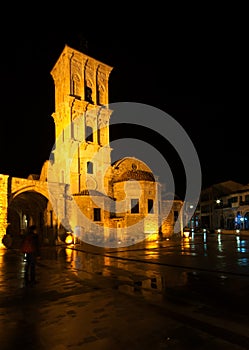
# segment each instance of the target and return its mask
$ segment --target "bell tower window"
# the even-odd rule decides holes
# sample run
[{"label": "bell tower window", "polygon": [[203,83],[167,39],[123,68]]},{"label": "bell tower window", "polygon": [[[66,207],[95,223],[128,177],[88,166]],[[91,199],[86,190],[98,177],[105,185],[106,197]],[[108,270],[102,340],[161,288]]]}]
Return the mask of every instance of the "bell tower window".
[{"label": "bell tower window", "polygon": [[89,103],[93,104],[92,95],[92,89],[90,87],[86,86],[85,89],[85,101],[89,102]]},{"label": "bell tower window", "polygon": [[87,126],[86,129],[86,141],[94,142],[93,141],[93,128],[91,126]]}]

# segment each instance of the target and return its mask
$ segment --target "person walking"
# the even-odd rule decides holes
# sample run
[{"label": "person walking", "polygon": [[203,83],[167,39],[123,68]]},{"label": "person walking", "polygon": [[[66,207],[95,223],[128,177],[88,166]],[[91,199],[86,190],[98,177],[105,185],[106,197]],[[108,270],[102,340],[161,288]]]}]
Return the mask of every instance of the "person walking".
[{"label": "person walking", "polygon": [[29,228],[23,239],[21,246],[21,252],[26,255],[25,256],[25,260],[24,258],[25,264],[24,277],[26,286],[27,285],[33,285],[37,283],[36,276],[36,269],[37,257],[40,257],[40,248],[39,239],[36,226],[32,224]]}]

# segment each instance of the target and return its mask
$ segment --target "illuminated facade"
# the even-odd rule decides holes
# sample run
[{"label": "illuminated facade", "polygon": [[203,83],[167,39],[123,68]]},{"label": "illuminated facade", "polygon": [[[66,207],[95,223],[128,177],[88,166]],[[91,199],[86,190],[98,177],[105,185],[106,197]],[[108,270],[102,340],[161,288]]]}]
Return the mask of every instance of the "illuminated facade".
[{"label": "illuminated facade", "polygon": [[248,234],[249,230],[249,184],[244,185],[231,180],[215,184],[202,190],[200,197],[199,204],[196,211],[200,221],[200,225],[207,228],[212,231],[218,230],[222,230],[222,232],[233,233],[237,230],[241,231],[244,234]]},{"label": "illuminated facade", "polygon": [[[52,244],[67,231],[72,232],[79,239],[90,243],[98,241],[136,241],[148,237],[169,236],[173,234],[174,224],[181,209],[182,202],[178,200],[169,203],[161,198],[161,185],[148,166],[139,159],[132,157],[123,158],[111,164],[111,148],[109,142],[109,123],[112,112],[109,108],[108,84],[111,67],[93,58],[66,45],[51,72],[55,87],[55,110],[52,115],[55,126],[55,145],[51,153],[49,160],[44,163],[40,176],[27,179],[19,179],[22,184],[21,188],[14,190],[12,179],[8,180],[8,176],[1,176],[0,181],[2,198],[0,204],[6,210],[1,212],[0,227],[2,237],[8,222],[14,222],[15,231],[19,233],[33,221],[40,229],[40,233],[45,241]],[[32,205],[27,204],[31,201]]]}]

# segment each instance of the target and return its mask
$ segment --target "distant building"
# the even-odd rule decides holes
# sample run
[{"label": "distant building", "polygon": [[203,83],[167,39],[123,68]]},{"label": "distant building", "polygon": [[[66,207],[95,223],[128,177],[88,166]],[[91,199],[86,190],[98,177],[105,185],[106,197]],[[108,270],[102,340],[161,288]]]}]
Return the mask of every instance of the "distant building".
[{"label": "distant building", "polygon": [[195,214],[198,218],[200,227],[205,227],[211,230],[216,230],[220,229],[229,231],[242,230],[249,230],[249,184],[245,185],[232,181],[226,181],[221,183],[215,184],[207,188],[202,190],[198,206]]}]

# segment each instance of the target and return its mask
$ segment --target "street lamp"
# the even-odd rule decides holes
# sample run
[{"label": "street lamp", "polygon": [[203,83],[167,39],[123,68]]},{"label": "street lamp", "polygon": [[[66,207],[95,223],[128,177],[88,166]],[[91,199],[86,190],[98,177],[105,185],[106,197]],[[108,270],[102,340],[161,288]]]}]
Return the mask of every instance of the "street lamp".
[{"label": "street lamp", "polygon": [[216,202],[221,210],[221,215],[219,210],[219,224],[220,228],[224,228],[224,224],[223,209],[223,204],[222,200],[218,199],[217,198]]},{"label": "street lamp", "polygon": [[184,238],[189,238],[191,233],[191,238],[195,237],[194,236],[195,220],[195,215],[193,214],[194,206],[193,204],[186,202],[185,201],[184,214],[184,226],[182,234]]}]

